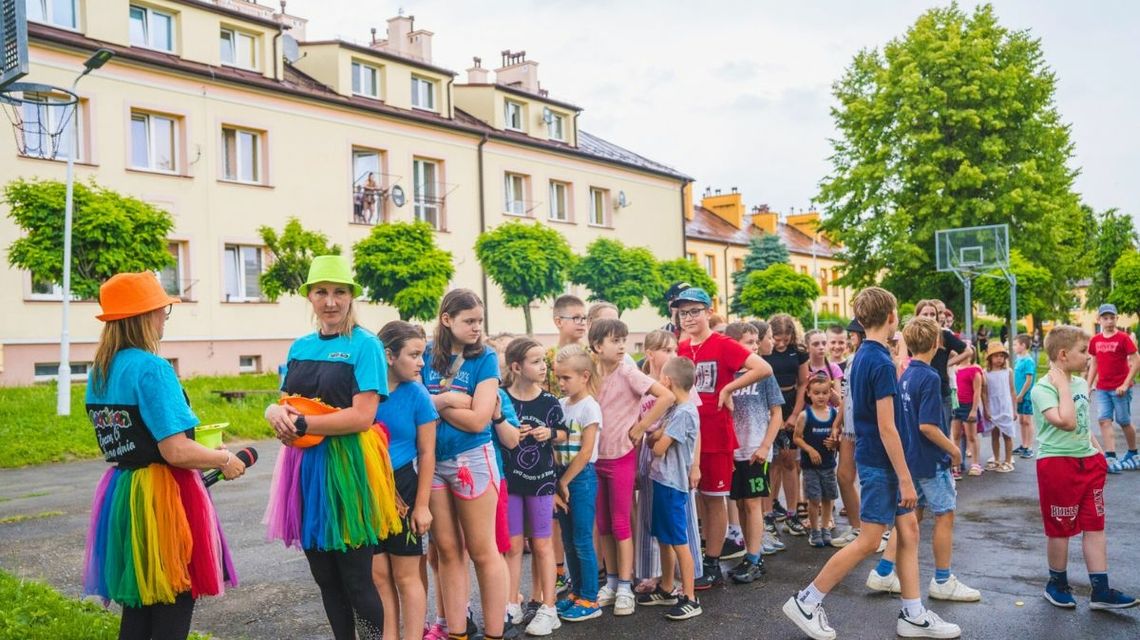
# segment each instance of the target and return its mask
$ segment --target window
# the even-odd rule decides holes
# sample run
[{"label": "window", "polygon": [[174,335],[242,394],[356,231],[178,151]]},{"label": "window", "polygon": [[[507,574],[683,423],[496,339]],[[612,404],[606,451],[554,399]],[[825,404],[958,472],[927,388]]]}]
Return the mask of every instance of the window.
[{"label": "window", "polygon": [[224,286],[225,298],[226,302],[245,301],[256,301],[261,299],[261,291],[259,279],[263,267],[262,248],[257,246],[245,245],[225,245],[224,254]]},{"label": "window", "polygon": [[596,188],[590,188],[590,203],[589,224],[596,226],[608,226],[609,222],[608,209],[608,205],[609,199],[607,190]]},{"label": "window", "polygon": [[831,279],[832,283],[832,295],[838,297],[840,294],[840,287],[835,283],[839,278],[839,272],[838,268],[832,268],[832,275]]},{"label": "window", "polygon": [[261,355],[243,355],[239,357],[239,373],[261,373]]},{"label": "window", "polygon": [[255,36],[231,29],[222,29],[220,33],[221,63],[248,69],[257,69],[257,58],[256,54],[257,40]]},{"label": "window", "polygon": [[505,128],[518,131],[524,131],[523,110],[523,104],[509,100],[505,100]]},{"label": "window", "polygon": [[261,134],[249,130],[230,127],[224,127],[222,131],[223,143],[223,179],[242,182],[253,183],[261,182],[260,152]]},{"label": "window", "polygon": [[550,220],[567,222],[570,221],[569,197],[569,185],[563,182],[551,181],[550,186]]},{"label": "window", "polygon": [[836,316],[840,316],[840,305],[837,303],[833,303],[833,314]]},{"label": "window", "polygon": [[170,295],[185,298],[188,287],[184,271],[186,262],[184,252],[186,243],[178,242],[169,242],[168,251],[174,258],[174,264],[166,267],[157,273],[158,277],[166,293]]},{"label": "window", "polygon": [[697,257],[696,253],[690,252],[688,254],[687,252],[687,257],[691,262],[696,263],[697,261]]},{"label": "window", "polygon": [[744,262],[742,258],[738,257],[734,259],[733,263],[734,267],[734,272],[740,272],[744,270]]},{"label": "window", "polygon": [[417,108],[436,111],[435,100],[435,84],[433,81],[413,75],[411,80],[412,86],[412,106]]},{"label": "window", "polygon": [[716,278],[716,255],[705,254],[704,267],[709,276]]},{"label": "window", "polygon": [[174,52],[174,16],[148,7],[131,5],[129,9],[129,41],[132,46],[139,46],[169,52]]},{"label": "window", "polygon": [[566,141],[565,134],[565,117],[556,113],[551,113],[550,120],[547,126],[548,130],[548,137],[555,140],[562,141]]},{"label": "window", "polygon": [[525,197],[528,178],[526,175],[507,173],[505,176],[505,212],[515,215],[525,215],[529,213]]},{"label": "window", "polygon": [[76,17],[76,0],[26,0],[26,19],[61,27],[73,29],[77,28]]},{"label": "window", "polygon": [[[56,380],[58,376],[59,362],[38,362],[34,364],[34,377],[35,381],[47,381]],[[69,362],[72,380],[85,380],[92,366],[92,362]]]},{"label": "window", "polygon": [[379,99],[379,70],[375,67],[354,61],[352,64],[352,94],[372,98]]},{"label": "window", "polygon": [[176,121],[171,117],[132,111],[131,118],[131,167],[139,169],[174,173],[177,169],[176,163],[177,153],[177,138]]},{"label": "window", "polygon": [[353,222],[364,224],[376,224],[384,218],[386,200],[381,165],[381,153],[374,150],[353,150]]},{"label": "window", "polygon": [[[83,149],[80,143],[80,111],[81,103],[73,107],[66,107],[60,104],[65,99],[54,94],[42,93],[26,93],[22,95],[27,102],[23,105],[22,112],[24,123],[24,141],[26,146],[25,155],[29,157],[67,159],[73,148],[77,151],[76,160],[82,159]],[[58,140],[58,148],[53,148],[53,141],[48,132],[54,132],[65,126],[72,128],[69,136],[61,135]]]},{"label": "window", "polygon": [[28,299],[37,300],[62,300],[62,288],[59,284],[38,276],[33,272],[31,275],[31,294]]},{"label": "window", "polygon": [[808,275],[808,270],[807,266],[802,266],[800,267],[801,271],[801,275]]},{"label": "window", "polygon": [[423,159],[415,159],[413,163],[414,203],[414,215],[416,220],[426,221],[436,229],[441,229],[440,211],[442,200],[439,196],[439,186],[438,182],[439,166],[436,162]]}]

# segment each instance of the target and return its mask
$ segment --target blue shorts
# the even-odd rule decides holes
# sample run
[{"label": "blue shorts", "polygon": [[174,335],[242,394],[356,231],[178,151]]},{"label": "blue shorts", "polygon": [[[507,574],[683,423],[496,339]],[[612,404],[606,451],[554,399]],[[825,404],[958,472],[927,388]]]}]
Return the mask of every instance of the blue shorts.
[{"label": "blue shorts", "polygon": [[953,409],[952,413],[953,419],[963,422],[969,421],[970,413],[973,407],[973,403],[966,403],[964,404],[959,404],[959,406]]},{"label": "blue shorts", "polygon": [[948,469],[943,468],[938,470],[933,478],[914,478],[918,500],[918,508],[927,509],[933,512],[936,517],[954,511],[956,507],[956,490],[954,481]]},{"label": "blue shorts", "polygon": [[1097,389],[1092,392],[1098,409],[1098,421],[1115,421],[1118,425],[1125,426],[1131,425],[1131,408],[1132,391],[1131,387],[1121,396],[1117,396],[1114,391]]},{"label": "blue shorts", "polygon": [[1026,415],[1031,416],[1033,413],[1032,403],[1028,393],[1017,406],[1017,411],[1018,415]]},{"label": "blue shorts", "polygon": [[686,493],[664,485],[654,481],[652,491],[651,521],[650,532],[660,543],[668,545],[688,545],[686,528],[687,522],[687,505],[688,497]]},{"label": "blue shorts", "polygon": [[861,500],[860,517],[863,522],[891,526],[897,516],[904,515],[913,511],[899,506],[901,498],[898,479],[893,470],[875,467],[861,466],[856,469],[860,480],[860,496]]}]

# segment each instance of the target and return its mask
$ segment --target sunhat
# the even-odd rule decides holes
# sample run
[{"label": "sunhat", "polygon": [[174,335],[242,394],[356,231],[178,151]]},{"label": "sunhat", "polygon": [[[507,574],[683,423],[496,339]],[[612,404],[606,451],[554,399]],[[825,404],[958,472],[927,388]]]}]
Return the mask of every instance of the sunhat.
[{"label": "sunhat", "polygon": [[300,295],[307,296],[311,285],[323,282],[328,282],[352,286],[354,298],[362,293],[362,287],[354,281],[351,268],[346,257],[337,255],[324,255],[313,258],[306,281],[299,289]]},{"label": "sunhat", "polygon": [[180,302],[179,298],[170,296],[164,289],[153,272],[141,272],[139,273],[121,273],[115,275],[101,285],[99,300],[103,313],[96,316],[98,320],[106,322],[137,316]]},{"label": "sunhat", "polygon": [[692,302],[703,304],[711,308],[712,302],[710,295],[704,289],[697,287],[690,287],[680,292],[670,303],[670,307],[674,308],[683,303]]},{"label": "sunhat", "polygon": [[987,361],[993,356],[1001,354],[1008,357],[1008,350],[1002,342],[998,340],[989,341],[986,351],[986,357]]}]

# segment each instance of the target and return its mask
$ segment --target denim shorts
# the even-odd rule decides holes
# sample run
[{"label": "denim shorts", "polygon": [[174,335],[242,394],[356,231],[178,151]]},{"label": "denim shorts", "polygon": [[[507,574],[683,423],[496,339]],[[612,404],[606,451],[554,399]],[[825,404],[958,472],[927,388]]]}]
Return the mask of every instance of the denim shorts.
[{"label": "denim shorts", "polygon": [[838,492],[835,467],[820,468],[804,467],[802,473],[805,498],[810,501],[833,500],[838,499]]},{"label": "denim shorts", "polygon": [[1121,426],[1131,425],[1131,409],[1132,389],[1130,388],[1121,396],[1117,396],[1113,390],[1107,390],[1095,389],[1093,394],[1098,410],[1098,421],[1104,421],[1113,420]]},{"label": "denim shorts", "polygon": [[918,497],[918,504],[919,508],[930,510],[937,516],[952,512],[956,509],[956,490],[954,481],[949,470],[944,468],[938,470],[933,478],[918,478],[914,480]]},{"label": "denim shorts", "polygon": [[970,413],[973,407],[972,403],[964,403],[953,409],[952,413],[953,419],[965,422],[969,419]]},{"label": "denim shorts", "polygon": [[860,515],[861,521],[888,526],[893,524],[897,516],[904,515],[913,511],[899,506],[901,498],[898,478],[892,469],[864,466],[860,466],[857,470],[860,481],[860,492],[861,498]]}]

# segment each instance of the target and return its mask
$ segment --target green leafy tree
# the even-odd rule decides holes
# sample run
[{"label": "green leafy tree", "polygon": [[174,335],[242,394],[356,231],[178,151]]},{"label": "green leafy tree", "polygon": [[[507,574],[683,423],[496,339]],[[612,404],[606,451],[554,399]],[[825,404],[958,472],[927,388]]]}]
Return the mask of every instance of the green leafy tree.
[{"label": "green leafy tree", "polygon": [[551,299],[563,292],[574,256],[564,236],[553,228],[536,223],[528,224],[512,220],[478,236],[475,245],[476,256],[491,279],[502,289],[507,306],[523,309],[527,335],[533,335],[531,303],[537,300]]},{"label": "green leafy tree", "polygon": [[1111,272],[1113,287],[1107,301],[1115,305],[1122,314],[1140,314],[1140,254],[1133,250],[1129,250],[1122,254]]},{"label": "green leafy tree", "polygon": [[[168,212],[137,199],[92,183],[74,183],[73,204],[71,291],[77,297],[91,299],[98,298],[100,285],[116,273],[127,272],[157,271],[175,262],[168,250],[168,237],[174,226],[173,218]],[[41,282],[62,283],[65,200],[65,184],[58,181],[17,179],[4,186],[3,198],[9,207],[8,215],[24,234],[8,246],[8,262],[11,267],[28,270]]]},{"label": "green leafy tree", "polygon": [[[1020,317],[1031,315],[1037,320],[1053,317],[1054,311],[1050,296],[1053,286],[1053,279],[1048,269],[1029,262],[1016,249],[1011,252],[1010,261],[1010,271],[1015,275],[1017,283],[1017,312]],[[973,289],[975,300],[985,305],[988,313],[1008,321],[1010,313],[1010,286],[1004,275],[999,271],[994,271],[983,277],[979,277],[974,280]]]},{"label": "green leafy tree", "polygon": [[762,271],[754,272],[748,276],[740,292],[739,298],[745,309],[745,314],[761,318],[767,318],[777,313],[787,313],[793,316],[802,318],[811,315],[813,301],[820,296],[820,288],[813,277],[798,273],[789,265],[778,263],[770,266]]},{"label": "green leafy tree", "polygon": [[879,282],[905,300],[936,296],[948,301],[958,299],[962,288],[953,275],[935,272],[935,230],[1008,222],[1012,240],[1030,263],[1049,266],[1055,288],[1048,301],[1055,311],[1063,311],[1069,282],[1084,276],[1086,235],[1073,185],[1076,170],[1069,166],[1073,149],[1068,129],[1054,106],[1056,77],[1046,65],[1040,42],[1026,31],[1012,31],[1000,25],[990,4],[977,7],[970,16],[956,5],[924,12],[907,32],[878,50],[862,50],[832,89],[838,105],[831,111],[838,133],[832,140],[831,173],[823,179],[817,199],[828,213],[821,228],[842,244],[847,269],[840,283],[860,287]]},{"label": "green leafy tree", "polygon": [[1131,215],[1119,212],[1115,207],[1098,214],[1094,214],[1095,240],[1091,245],[1090,257],[1091,265],[1091,282],[1086,300],[1086,308],[1095,309],[1108,298],[1113,286],[1112,272],[1120,257],[1137,246],[1138,238]]},{"label": "green leafy tree", "polygon": [[740,293],[749,275],[754,272],[761,271],[774,264],[790,264],[790,259],[788,251],[782,240],[777,235],[765,233],[759,236],[753,236],[750,241],[748,253],[744,257],[742,269],[733,273],[732,278],[735,293],[730,303],[730,312],[741,316],[747,313],[745,305],[740,302]]},{"label": "green leafy tree", "polygon": [[335,244],[330,245],[325,234],[304,229],[297,218],[290,217],[281,234],[267,226],[261,226],[258,230],[261,237],[273,257],[271,265],[260,275],[259,280],[262,291],[269,300],[275,301],[284,293],[295,294],[306,280],[313,257],[321,255],[340,255],[341,247]]},{"label": "green leafy tree", "polygon": [[586,253],[577,260],[571,270],[571,282],[588,287],[591,292],[588,299],[592,301],[605,300],[617,306],[619,313],[640,307],[644,299],[655,295],[659,289],[656,259],[648,249],[641,247],[628,247],[619,241],[606,238],[599,238],[588,245]]},{"label": "green leafy tree", "polygon": [[396,308],[402,320],[429,320],[435,317],[441,299],[455,270],[450,252],[440,249],[436,244],[433,228],[425,221],[410,222],[391,222],[374,226],[370,235],[353,245],[354,263],[357,282],[363,286],[370,301],[388,304]]},{"label": "green leafy tree", "polygon": [[666,318],[671,318],[672,314],[664,298],[669,286],[675,282],[686,282],[693,286],[704,289],[715,300],[718,290],[716,283],[703,267],[686,258],[678,258],[673,260],[658,262],[657,269],[660,287],[650,298],[659,314]]}]

